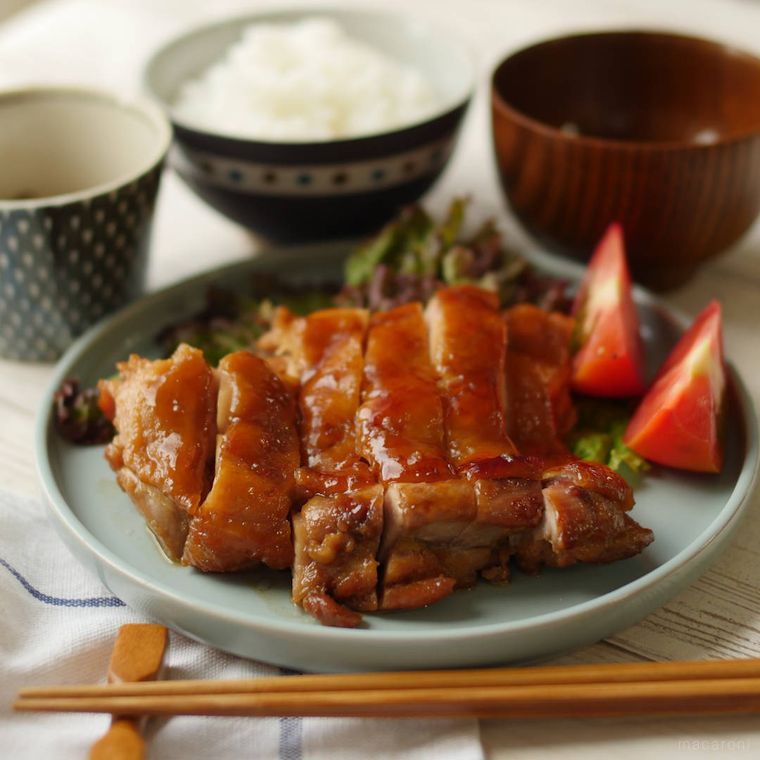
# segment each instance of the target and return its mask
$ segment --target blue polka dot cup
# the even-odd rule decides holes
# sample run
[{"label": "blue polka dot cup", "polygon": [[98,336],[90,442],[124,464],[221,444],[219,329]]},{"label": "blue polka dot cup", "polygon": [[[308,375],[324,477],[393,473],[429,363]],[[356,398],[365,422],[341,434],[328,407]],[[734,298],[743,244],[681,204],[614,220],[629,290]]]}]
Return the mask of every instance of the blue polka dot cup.
[{"label": "blue polka dot cup", "polygon": [[[146,89],[170,115],[176,136],[171,163],[183,180],[212,207],[263,237],[279,243],[302,243],[341,238],[351,238],[373,232],[396,213],[400,207],[418,200],[442,174],[453,151],[474,87],[474,69],[469,55],[455,38],[433,25],[403,14],[376,10],[322,9],[315,11],[280,11],[256,13],[207,25],[168,43],[151,58],[145,72]],[[211,131],[180,117],[173,106],[183,85],[220,59],[253,23],[291,23],[311,14],[335,20],[349,36],[422,73],[438,96],[439,109],[425,120],[400,128],[354,138],[307,142],[250,139],[236,134]]]},{"label": "blue polka dot cup", "polygon": [[102,92],[66,87],[44,87],[0,92],[0,153],[3,167],[0,177],[0,356],[12,360],[53,361],[88,327],[138,296],[143,289],[152,216],[163,163],[171,138],[171,128],[161,112],[149,104],[126,102]]}]

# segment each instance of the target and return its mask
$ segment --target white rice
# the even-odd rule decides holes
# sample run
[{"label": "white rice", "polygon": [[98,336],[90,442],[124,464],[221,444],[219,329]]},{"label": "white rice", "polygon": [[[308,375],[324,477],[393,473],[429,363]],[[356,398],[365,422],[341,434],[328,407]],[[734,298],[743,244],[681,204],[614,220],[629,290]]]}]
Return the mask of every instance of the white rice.
[{"label": "white rice", "polygon": [[215,132],[270,141],[301,142],[348,138],[391,130],[429,118],[438,106],[436,92],[420,73],[349,37],[338,24],[326,19],[314,18],[290,24],[255,24],[246,29],[241,40],[230,48],[222,59],[183,87],[176,101],[176,116],[190,124]]}]

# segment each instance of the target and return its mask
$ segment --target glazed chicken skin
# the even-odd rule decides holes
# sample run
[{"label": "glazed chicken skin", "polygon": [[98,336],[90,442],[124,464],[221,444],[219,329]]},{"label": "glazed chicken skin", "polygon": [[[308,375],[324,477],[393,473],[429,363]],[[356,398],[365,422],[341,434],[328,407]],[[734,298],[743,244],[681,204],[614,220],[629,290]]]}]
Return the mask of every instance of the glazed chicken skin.
[{"label": "glazed chicken skin", "polygon": [[626,513],[633,505],[632,491],[622,478],[603,466],[588,462],[576,461],[544,472],[543,491],[545,508],[542,523],[533,530],[515,538],[513,549],[520,568],[527,572],[537,572],[542,566],[565,567],[581,562],[604,563],[619,560],[638,554],[653,541],[652,531],[642,527]]},{"label": "glazed chicken skin", "polygon": [[260,342],[261,348],[275,351],[286,363],[286,371],[297,388],[303,468],[297,469],[295,476],[303,506],[295,509],[292,516],[294,541],[293,600],[325,624],[352,628],[362,622],[358,611],[377,610],[377,554],[383,525],[382,514],[383,492],[357,453],[355,420],[360,400],[364,361],[364,344],[369,321],[369,312],[359,309],[326,309],[305,317],[297,317],[282,307],[276,313],[272,329]]},{"label": "glazed chicken skin", "polygon": [[508,412],[507,378],[506,371],[508,339],[507,324],[500,311],[496,294],[474,286],[458,286],[439,291],[427,305],[426,318],[429,329],[431,358],[436,371],[444,408],[446,441],[449,458],[459,473],[472,487],[475,505],[475,517],[457,539],[458,555],[469,554],[470,570],[458,578],[458,585],[471,585],[480,571],[492,581],[508,579],[508,536],[535,526],[541,518],[543,507],[540,479],[541,464],[521,456],[507,432]]},{"label": "glazed chicken skin", "polygon": [[383,488],[377,484],[326,496],[313,496],[293,516],[294,545],[295,553],[293,568],[293,600],[324,624],[342,627],[355,627],[361,623],[359,612],[371,612],[377,609],[378,560],[377,555],[382,529]]},{"label": "glazed chicken skin", "polygon": [[430,354],[443,399],[448,457],[457,468],[475,461],[517,455],[517,450],[507,434],[506,362],[507,342],[507,325],[500,312],[496,294],[474,286],[458,286],[439,291],[428,303],[425,315],[429,331]]},{"label": "glazed chicken skin", "polygon": [[366,463],[357,453],[355,419],[360,400],[364,361],[364,344],[369,321],[368,311],[361,309],[325,309],[305,317],[298,317],[282,306],[276,311],[271,330],[259,340],[259,349],[275,354],[274,361],[284,360],[284,379],[296,388],[303,467],[296,475],[303,494],[308,495],[331,488],[345,490],[346,482],[340,478],[352,478],[351,483],[375,482]]},{"label": "glazed chicken skin", "polygon": [[633,507],[633,493],[627,482],[618,474],[603,465],[576,460],[570,453],[561,439],[574,424],[575,416],[569,392],[570,364],[570,343],[573,326],[571,319],[560,314],[545,312],[531,305],[519,305],[505,314],[510,333],[507,368],[507,384],[511,394],[509,429],[522,450],[543,456],[545,465],[542,475],[543,514],[539,526],[511,539],[512,550],[520,567],[527,572],[536,572],[542,565],[564,567],[580,562],[604,563],[626,558],[639,553],[654,540],[653,532],[640,526],[626,512]]},{"label": "glazed chicken skin", "polygon": [[475,516],[475,502],[470,488],[457,478],[446,452],[443,406],[430,356],[427,329],[420,303],[412,303],[372,315],[367,340],[361,405],[357,415],[357,448],[385,488],[383,538],[379,557],[385,568],[380,591],[382,609],[412,608],[430,604],[451,593],[457,582],[453,568],[447,567],[448,549]]},{"label": "glazed chicken skin", "polygon": [[504,316],[509,332],[507,369],[506,376],[510,401],[508,430],[516,445],[523,454],[547,457],[558,454],[560,459],[568,454],[563,438],[575,424],[575,412],[570,394],[571,344],[574,322],[572,318],[559,313],[548,313],[531,304],[521,304],[508,310]]},{"label": "glazed chicken skin", "polygon": [[217,384],[213,373],[204,360],[201,351],[182,344],[170,359],[151,361],[132,354],[128,361],[117,364],[118,379],[101,380],[99,384],[101,406],[114,423],[117,433],[104,455],[116,473],[119,485],[133,500],[167,555],[173,560],[181,559],[191,517],[195,514],[210,488],[215,440],[215,421]]},{"label": "glazed chicken skin", "polygon": [[119,378],[101,382],[101,404],[118,431],[106,454],[119,483],[140,510],[169,557],[207,572],[234,571],[263,564],[277,569],[292,568],[294,602],[325,625],[356,627],[362,613],[423,607],[483,578],[493,582],[508,581],[512,561],[525,572],[583,562],[610,562],[640,553],[654,538],[629,515],[634,495],[624,479],[605,466],[575,459],[562,441],[576,419],[569,387],[573,319],[525,305],[501,312],[496,295],[470,285],[440,289],[425,307],[413,302],[377,314],[354,308],[325,309],[301,318],[280,307],[255,352],[230,353],[212,370],[197,350],[182,344],[170,359],[153,361],[134,356],[119,366]]},{"label": "glazed chicken skin", "polygon": [[262,359],[246,351],[225,356],[216,372],[208,367],[199,350],[181,344],[170,359],[153,361],[134,356],[118,366],[120,377],[100,383],[101,404],[118,431],[105,456],[117,475],[117,480],[139,509],[169,558],[208,571],[234,571],[263,563],[274,568],[289,568],[293,557],[289,515],[294,489],[294,472],[300,461],[294,400],[288,390]]},{"label": "glazed chicken skin", "polygon": [[223,357],[216,372],[219,388],[217,408],[217,451],[214,479],[209,493],[192,517],[182,558],[183,562],[205,571],[234,571],[263,563],[277,570],[291,566],[293,555],[289,515],[295,486],[294,473],[300,462],[295,406],[290,392],[262,359],[248,352],[240,351]]}]

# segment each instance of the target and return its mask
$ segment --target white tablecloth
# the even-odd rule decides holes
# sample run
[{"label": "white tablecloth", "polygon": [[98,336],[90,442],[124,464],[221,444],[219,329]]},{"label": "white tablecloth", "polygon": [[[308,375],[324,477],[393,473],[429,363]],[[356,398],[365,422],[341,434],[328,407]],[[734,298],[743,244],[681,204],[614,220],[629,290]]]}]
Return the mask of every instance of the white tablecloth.
[{"label": "white tablecloth", "polygon": [[[119,625],[131,622],[145,622],[81,568],[54,532],[40,501],[0,490],[0,640],[2,711],[0,715],[0,757],[5,760],[85,758],[90,745],[108,728],[108,716],[20,713],[11,715],[8,704],[20,687],[39,685],[102,682]],[[259,719],[179,717],[168,720],[152,720],[148,725],[149,757],[165,760],[198,758],[233,759],[249,757],[259,760],[348,760],[352,758],[378,758],[482,760],[477,722],[469,720],[451,721],[379,721],[284,718]],[[166,678],[238,678],[280,674],[278,668],[228,655],[172,633],[166,657]]]}]

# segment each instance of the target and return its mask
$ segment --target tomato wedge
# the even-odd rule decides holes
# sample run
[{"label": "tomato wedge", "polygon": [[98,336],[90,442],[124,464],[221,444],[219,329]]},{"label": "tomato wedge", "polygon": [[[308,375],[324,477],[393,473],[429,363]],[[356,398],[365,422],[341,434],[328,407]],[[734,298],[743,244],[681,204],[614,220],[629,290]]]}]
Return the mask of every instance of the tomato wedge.
[{"label": "tomato wedge", "polygon": [[645,389],[643,351],[636,308],[632,298],[630,274],[626,262],[622,227],[614,222],[608,229],[593,254],[573,305],[573,314],[576,318],[576,343],[580,346],[573,360],[572,386],[577,392],[593,396],[610,397],[627,397],[641,395]]},{"label": "tomato wedge", "polygon": [[699,316],[677,344],[660,369],[653,385],[636,410],[623,436],[624,443],[645,458],[663,465],[700,472],[719,472],[724,461],[720,432],[726,383],[723,349],[721,309],[718,301],[712,301]]}]

